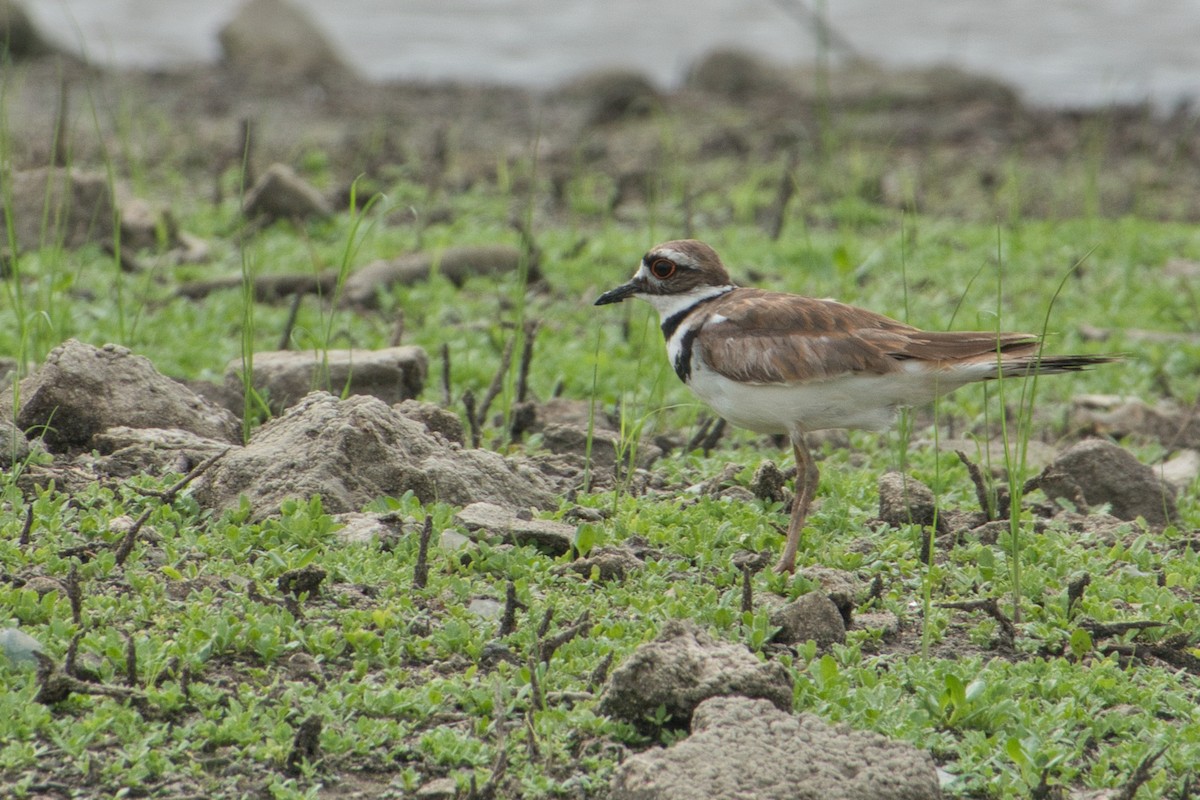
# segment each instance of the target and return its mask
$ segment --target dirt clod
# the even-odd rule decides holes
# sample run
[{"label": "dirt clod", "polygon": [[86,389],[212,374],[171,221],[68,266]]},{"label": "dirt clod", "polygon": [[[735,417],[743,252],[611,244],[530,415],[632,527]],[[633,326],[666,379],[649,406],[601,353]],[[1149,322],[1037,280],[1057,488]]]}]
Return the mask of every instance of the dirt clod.
[{"label": "dirt clod", "polygon": [[649,750],[629,758],[618,768],[611,783],[612,800],[731,800],[751,796],[761,798],[821,798],[825,800],[934,800],[942,796],[931,755],[904,743],[890,741],[877,734],[830,726],[811,714],[793,715],[764,700],[741,697],[713,697],[697,706],[688,738],[668,748]]},{"label": "dirt clod", "polygon": [[790,710],[792,701],[792,681],[787,669],[777,662],[761,662],[745,647],[715,640],[692,622],[672,620],[666,623],[656,639],[637,648],[631,656],[613,671],[601,698],[599,709],[601,713],[626,720],[636,725],[654,727],[646,716],[662,705],[668,717],[662,722],[669,727],[682,727],[688,724],[697,706],[708,698],[731,694],[764,699],[780,710]]},{"label": "dirt clod", "polygon": [[196,497],[206,507],[223,509],[237,506],[242,495],[247,497],[256,519],[276,513],[282,500],[320,495],[326,513],[355,512],[374,499],[412,492],[423,502],[441,501],[461,506],[483,500],[520,507],[549,507],[555,500],[540,475],[520,462],[489,451],[463,450],[429,435],[423,424],[404,417],[373,396],[354,396],[342,401],[324,392],[315,392],[258,430],[246,447],[234,449],[196,486]]}]

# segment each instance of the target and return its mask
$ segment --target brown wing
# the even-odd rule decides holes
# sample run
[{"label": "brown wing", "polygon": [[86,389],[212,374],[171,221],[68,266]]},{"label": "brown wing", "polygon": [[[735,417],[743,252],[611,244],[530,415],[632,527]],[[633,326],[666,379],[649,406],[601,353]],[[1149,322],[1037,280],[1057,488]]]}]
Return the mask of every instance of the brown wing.
[{"label": "brown wing", "polygon": [[[988,332],[927,332],[870,311],[832,301],[750,289],[740,289],[707,305],[705,324],[701,326],[695,342],[700,356],[712,369],[733,380],[762,384],[822,380],[853,372],[883,374],[901,369],[902,361],[917,359],[938,362],[967,360],[996,354],[997,334]],[[1000,348],[1021,350],[1036,343],[1038,337],[1025,334],[1001,334]]]}]

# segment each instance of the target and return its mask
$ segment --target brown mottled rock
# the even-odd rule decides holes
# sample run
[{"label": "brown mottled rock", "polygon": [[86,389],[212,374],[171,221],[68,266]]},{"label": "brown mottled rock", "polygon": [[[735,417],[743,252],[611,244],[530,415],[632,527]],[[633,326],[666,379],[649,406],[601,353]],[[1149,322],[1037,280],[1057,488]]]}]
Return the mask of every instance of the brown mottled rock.
[{"label": "brown mottled rock", "polygon": [[600,712],[644,727],[648,725],[647,716],[661,705],[667,710],[666,724],[676,727],[686,725],[699,704],[712,697],[732,695],[763,699],[782,711],[790,711],[792,702],[792,681],[787,669],[777,662],[762,662],[743,646],[714,640],[708,633],[689,621],[668,620],[654,641],[639,646],[610,676],[599,705]]},{"label": "brown mottled rock", "polygon": [[820,647],[827,647],[836,643],[844,643],[846,638],[845,622],[836,604],[824,592],[809,592],[772,612],[769,621],[780,629],[775,635],[774,641],[786,644],[796,644],[812,640]]},{"label": "brown mottled rock", "polygon": [[794,716],[764,700],[739,697],[715,697],[700,704],[692,715],[691,736],[667,748],[654,748],[630,757],[616,769],[610,785],[611,800],[873,800],[936,800],[942,796],[935,767],[929,753],[873,733],[831,726],[810,713]]},{"label": "brown mottled rock", "polygon": [[[374,350],[284,351],[259,352],[254,355],[252,381],[255,389],[266,394],[272,412],[280,413],[316,389],[327,389],[340,395],[344,390],[350,395],[370,395],[391,404],[417,397],[423,390],[428,368],[427,356],[422,348],[414,346],[401,346]],[[242,363],[239,358],[226,365],[225,380],[229,391],[241,393]]]},{"label": "brown mottled rock", "polygon": [[322,194],[299,176],[287,165],[277,163],[271,165],[246,193],[243,206],[243,213],[249,218],[264,217],[270,220],[285,219],[303,220],[313,218],[324,218],[332,215],[332,208]]},{"label": "brown mottled rock", "polygon": [[1143,464],[1125,449],[1105,439],[1088,439],[1074,445],[1066,450],[1033,481],[1051,499],[1064,498],[1077,505],[1081,499],[1086,506],[1108,505],[1113,516],[1123,520],[1142,518],[1151,526],[1161,528],[1177,517],[1174,488],[1160,479],[1153,468]]},{"label": "brown mottled rock", "polygon": [[71,339],[51,351],[43,364],[20,384],[20,404],[16,421],[20,428],[40,434],[50,450],[61,451],[73,448],[91,448],[94,434],[119,426],[134,428],[176,428],[218,442],[239,443],[242,429],[233,415],[202,398],[182,384],[160,374],[148,360],[119,345],[108,344],[99,348]]},{"label": "brown mottled rock", "polygon": [[462,449],[430,434],[422,423],[403,416],[377,398],[360,394],[341,401],[325,392],[315,392],[257,430],[246,447],[231,451],[195,484],[195,495],[201,503],[216,510],[237,507],[240,495],[246,495],[256,520],[277,513],[281,501],[321,495],[325,512],[335,513],[358,511],[370,501],[411,491],[423,502],[440,501],[459,506],[483,500],[516,508],[551,507],[556,499],[539,474],[524,464],[490,451]]}]

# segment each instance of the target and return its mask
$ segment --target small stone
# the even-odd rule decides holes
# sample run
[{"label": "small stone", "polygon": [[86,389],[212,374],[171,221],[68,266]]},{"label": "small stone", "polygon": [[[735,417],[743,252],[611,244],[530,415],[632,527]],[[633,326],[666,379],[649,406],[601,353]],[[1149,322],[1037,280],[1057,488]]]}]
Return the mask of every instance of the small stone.
[{"label": "small stone", "polygon": [[557,567],[553,570],[556,574],[571,571],[590,578],[594,570],[599,581],[604,582],[615,580],[623,580],[627,574],[636,570],[643,566],[643,562],[632,550],[622,547],[597,547],[586,557],[577,559],[570,564]]},{"label": "small stone", "polygon": [[786,644],[795,644],[812,640],[820,647],[827,647],[832,644],[845,642],[846,634],[845,622],[836,604],[824,592],[809,592],[775,611],[770,616],[771,624],[781,628],[774,637],[775,641]]},{"label": "small stone", "polygon": [[1161,464],[1156,468],[1160,478],[1179,492],[1187,490],[1200,474],[1200,450],[1185,449]]},{"label": "small stone", "polygon": [[447,528],[440,533],[438,542],[438,546],[444,551],[453,552],[467,549],[475,546],[474,542],[468,537],[454,530]]},{"label": "small stone", "polygon": [[926,485],[912,477],[894,471],[885,473],[879,480],[879,519],[895,528],[910,524],[930,526],[935,522],[937,508],[933,492]]},{"label": "small stone", "polygon": [[479,597],[472,598],[467,607],[467,611],[482,619],[490,621],[498,620],[502,616],[504,609],[504,604],[491,598]]},{"label": "small stone", "polygon": [[415,793],[416,800],[454,800],[457,796],[457,783],[453,777],[444,777],[431,780],[420,787]]},{"label": "small stone", "polygon": [[486,502],[476,502],[462,509],[455,517],[456,522],[471,531],[483,530],[499,536],[519,546],[532,545],[540,551],[556,556],[569,552],[573,543],[576,530],[574,526],[557,521],[536,519],[522,520],[514,510]]},{"label": "small stone", "polygon": [[1036,485],[1052,500],[1064,498],[1074,503],[1081,499],[1088,506],[1108,505],[1113,516],[1126,521],[1142,517],[1150,527],[1161,528],[1177,517],[1175,490],[1156,475],[1154,469],[1141,463],[1128,451],[1104,439],[1087,439],[1067,449],[1035,479]]},{"label": "small stone", "polygon": [[301,178],[289,167],[283,164],[272,164],[246,194],[243,210],[247,217],[265,217],[271,220],[284,219],[326,218],[332,214],[332,210],[324,196]]},{"label": "small stone", "polygon": [[892,637],[900,631],[900,619],[895,613],[888,611],[877,611],[857,614],[854,619],[852,628],[859,630],[881,631],[884,638]]},{"label": "small stone", "polygon": [[38,663],[37,653],[43,653],[44,650],[40,642],[31,636],[16,628],[2,628],[0,632],[0,654],[6,657],[10,664],[21,667],[36,667]]}]

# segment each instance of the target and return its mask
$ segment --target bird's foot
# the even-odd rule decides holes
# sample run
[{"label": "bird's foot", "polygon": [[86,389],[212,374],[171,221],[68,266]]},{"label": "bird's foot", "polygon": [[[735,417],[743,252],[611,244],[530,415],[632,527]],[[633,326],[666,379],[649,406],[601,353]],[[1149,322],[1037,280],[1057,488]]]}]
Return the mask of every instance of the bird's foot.
[{"label": "bird's foot", "polygon": [[794,574],[795,570],[795,555],[793,554],[790,559],[785,555],[780,558],[773,568],[773,571],[778,574]]}]

